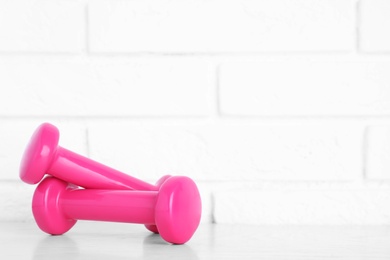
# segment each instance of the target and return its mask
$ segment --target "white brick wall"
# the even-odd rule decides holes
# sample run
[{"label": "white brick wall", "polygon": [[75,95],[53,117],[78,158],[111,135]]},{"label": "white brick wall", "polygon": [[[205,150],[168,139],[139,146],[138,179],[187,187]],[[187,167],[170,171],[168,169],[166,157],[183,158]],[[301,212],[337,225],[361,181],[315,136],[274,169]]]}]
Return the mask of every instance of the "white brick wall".
[{"label": "white brick wall", "polygon": [[119,59],[72,57],[40,58],[14,58],[6,57],[0,61],[0,86],[13,86],[7,89],[7,95],[0,95],[0,115],[7,116],[145,116],[198,116],[205,115],[209,109],[209,100],[208,95],[212,80],[213,72],[208,69],[207,64],[191,59],[173,59],[137,61],[130,59]]},{"label": "white brick wall", "polygon": [[360,31],[361,35],[361,50],[369,52],[390,52],[390,19],[389,15],[390,9],[390,1],[384,0],[362,0],[360,7],[360,20],[361,27]]},{"label": "white brick wall", "polygon": [[390,126],[380,126],[374,125],[367,128],[366,135],[366,165],[366,176],[368,179],[381,180],[390,180]]},{"label": "white brick wall", "polygon": [[220,72],[220,97],[221,113],[231,115],[282,116],[345,116],[390,115],[390,62],[371,62],[355,60],[351,61],[340,60],[334,61],[323,61],[319,60],[305,61],[261,62],[245,64],[240,63],[226,64],[222,65]]},{"label": "white brick wall", "polygon": [[[220,192],[215,193],[215,207],[214,216],[216,222],[238,223],[254,224],[258,223],[275,225],[276,224],[322,224],[332,225],[353,224],[357,225],[366,224],[388,224],[390,211],[390,194],[388,190],[371,190],[367,189],[349,190],[345,188],[345,190],[276,190],[247,191],[239,190]],[[245,204],[247,206],[238,208],[235,205]]]},{"label": "white brick wall", "polygon": [[354,22],[353,1],[347,0],[282,0],[264,1],[232,0],[228,1],[222,0],[196,1],[167,0],[161,1],[150,0],[144,1],[118,1],[114,2],[105,0],[91,3],[89,12],[91,51],[96,52],[164,52],[172,53],[195,52],[245,52],[297,50],[302,51],[325,50],[351,50],[353,46]]},{"label": "white brick wall", "polygon": [[[98,160],[110,162],[120,168],[141,176],[151,176],[156,179],[163,174],[185,174],[201,181],[260,181],[265,180],[292,181],[325,180],[354,180],[362,176],[361,145],[363,131],[361,127],[319,125],[267,126],[263,124],[228,121],[211,124],[202,121],[197,124],[179,123],[170,124],[156,123],[131,124],[105,123],[97,123],[89,126],[89,143],[91,150],[91,156]],[[107,138],[108,132],[115,132],[114,136]],[[119,151],[106,148],[111,146],[118,147]]]},{"label": "white brick wall", "polygon": [[54,1],[46,0],[33,1],[27,0],[2,0],[0,3],[0,52],[11,52],[17,53],[34,52],[73,53],[78,53],[85,49],[85,12],[84,5],[81,1],[73,0],[58,0]]},{"label": "white brick wall", "polygon": [[18,177],[19,162],[25,146],[36,126],[46,121],[56,124],[61,130],[60,145],[145,180],[154,182],[163,174],[189,175],[198,183],[203,201],[202,222],[266,224],[390,224],[390,60],[389,51],[390,9],[388,0],[166,0],[160,1],[144,0],[14,0],[0,2],[0,170],[0,221],[32,221],[30,203],[34,187],[21,182]]}]

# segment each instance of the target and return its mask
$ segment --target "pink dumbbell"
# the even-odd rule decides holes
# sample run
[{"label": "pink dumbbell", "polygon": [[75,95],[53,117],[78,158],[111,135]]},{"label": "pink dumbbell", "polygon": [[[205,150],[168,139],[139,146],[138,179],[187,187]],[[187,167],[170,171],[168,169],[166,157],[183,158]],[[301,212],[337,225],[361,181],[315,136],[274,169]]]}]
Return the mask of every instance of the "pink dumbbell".
[{"label": "pink dumbbell", "polygon": [[201,214],[201,201],[199,192],[196,185],[190,178],[182,176],[175,176],[168,179],[162,184],[159,191],[112,190],[86,189],[80,189],[54,177],[48,176],[40,183],[35,191],[33,198],[33,215],[40,229],[50,234],[57,235],[63,234],[72,228],[77,220],[91,220],[134,223],[150,225],[156,225],[162,238],[170,243],[183,244],[190,239],[199,225]]},{"label": "pink dumbbell", "polygon": [[[25,182],[31,184],[36,184],[43,178],[45,174],[49,174],[65,181],[85,188],[96,189],[112,189],[159,190],[160,185],[171,176],[167,175],[160,178],[154,186],[150,184],[123,173],[104,165],[66,149],[58,146],[59,136],[59,131],[55,126],[48,123],[44,123],[38,127],[32,136],[23,156],[20,167],[20,178]],[[147,229],[155,233],[158,233],[157,227],[150,225],[146,225]]]},{"label": "pink dumbbell", "polygon": [[46,173],[68,182],[85,188],[98,189],[116,189],[153,190],[159,190],[158,185],[171,176],[164,176],[158,181],[157,185],[152,185],[123,173],[104,165],[66,149],[58,146],[59,136],[59,132],[56,127],[48,123],[44,123],[37,128],[32,137],[24,153],[20,167],[20,178],[25,182],[31,184],[36,184],[43,178]]}]

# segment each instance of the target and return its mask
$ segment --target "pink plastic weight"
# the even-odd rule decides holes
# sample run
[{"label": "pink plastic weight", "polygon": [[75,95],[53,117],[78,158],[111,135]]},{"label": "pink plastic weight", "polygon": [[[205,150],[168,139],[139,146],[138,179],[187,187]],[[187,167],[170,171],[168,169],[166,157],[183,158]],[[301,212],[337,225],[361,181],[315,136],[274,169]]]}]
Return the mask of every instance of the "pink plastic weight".
[{"label": "pink plastic weight", "polygon": [[196,185],[190,178],[182,176],[175,176],[166,180],[161,186],[159,191],[110,190],[88,189],[80,189],[54,177],[47,177],[38,185],[33,197],[33,215],[40,229],[50,234],[58,235],[66,232],[73,227],[77,220],[92,220],[146,224],[147,225],[156,225],[163,239],[174,244],[183,244],[191,238],[199,225],[201,214],[201,199]]},{"label": "pink plastic weight", "polygon": [[[154,190],[159,190],[158,186],[150,184],[106,166],[90,159],[58,146],[59,136],[59,132],[56,127],[48,123],[44,123],[38,127],[31,138],[23,156],[20,167],[20,178],[25,182],[31,184],[36,184],[43,178],[46,173],[68,182],[85,188],[98,189],[117,189]],[[163,176],[157,183],[163,183],[169,176]]]},{"label": "pink plastic weight", "polygon": [[[36,184],[43,178],[45,174],[49,174],[63,180],[85,188],[96,189],[113,189],[158,190],[162,183],[170,177],[168,174],[160,178],[155,186],[118,171],[85,157],[58,146],[59,136],[59,131],[55,126],[48,123],[44,123],[38,127],[32,136],[23,156],[20,167],[20,178],[25,182],[31,184]],[[146,225],[146,229],[158,234],[158,229],[152,225]]]}]

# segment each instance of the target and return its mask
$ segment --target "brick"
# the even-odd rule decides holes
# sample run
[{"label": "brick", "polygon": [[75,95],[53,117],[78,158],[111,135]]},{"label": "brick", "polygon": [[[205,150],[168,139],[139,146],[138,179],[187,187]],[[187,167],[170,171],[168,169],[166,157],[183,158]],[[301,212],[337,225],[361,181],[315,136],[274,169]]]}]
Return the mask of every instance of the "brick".
[{"label": "brick", "polygon": [[196,116],[206,115],[209,109],[208,105],[211,80],[214,75],[205,63],[189,59],[165,59],[134,61],[133,59],[109,58],[86,59],[81,57],[31,58],[18,58],[8,57],[0,61],[0,86],[7,89],[7,95],[0,95],[0,115],[13,116],[107,116],[181,116],[185,115]]},{"label": "brick", "polygon": [[225,115],[273,116],[355,116],[390,115],[390,93],[388,87],[390,83],[390,62],[384,61],[350,60],[326,60],[314,59],[310,61],[299,60],[237,63],[227,63],[221,66],[219,74],[220,104],[221,113]]},{"label": "brick", "polygon": [[377,52],[390,51],[390,33],[389,35],[390,27],[390,2],[386,0],[362,0],[360,4],[360,26],[359,30],[360,34],[360,46],[361,50],[371,52]]},{"label": "brick", "polygon": [[[2,170],[0,177],[0,182],[4,180],[19,180],[19,167],[22,156],[30,138],[34,131],[43,121],[37,120],[0,120],[0,141],[2,149],[0,149],[0,167]],[[60,131],[60,145],[72,150],[83,155],[87,155],[86,134],[86,129],[85,125],[79,122],[70,122],[66,120],[51,120],[50,122],[58,127]]]},{"label": "brick", "polygon": [[345,224],[352,225],[364,225],[379,224],[386,225],[390,224],[390,209],[388,206],[390,202],[390,194],[389,190],[370,190],[366,189],[358,190],[286,190],[245,190],[221,191],[214,194],[215,207],[214,212],[214,218],[216,223],[277,225],[281,224],[294,225],[300,225],[304,224],[315,225],[341,225]]},{"label": "brick", "polygon": [[384,180],[390,180],[390,126],[369,126],[367,130],[365,137],[366,137],[365,156],[365,177],[369,179]]},{"label": "brick", "polygon": [[217,124],[167,122],[129,123],[113,121],[101,123],[97,122],[89,124],[89,140],[91,157],[110,166],[138,177],[155,181],[164,174],[187,175],[197,180],[226,181],[281,180],[353,180],[362,177],[362,150],[363,128],[355,126],[307,125],[294,125],[266,126],[258,123],[228,122],[221,122]]},{"label": "brick", "polygon": [[239,52],[284,51],[351,50],[354,46],[354,0],[265,0],[261,1],[241,0],[215,0],[207,1],[185,0],[166,0],[160,1],[146,0],[136,0],[134,1],[94,1],[89,4],[90,44],[90,51],[95,52],[164,52],[173,53],[196,52]]},{"label": "brick", "polygon": [[53,1],[49,0],[39,0],[35,1],[21,0],[6,0],[0,2],[0,33],[1,37],[0,46],[0,51],[5,52],[79,52],[85,49],[85,7],[83,3],[79,1],[57,0]]}]

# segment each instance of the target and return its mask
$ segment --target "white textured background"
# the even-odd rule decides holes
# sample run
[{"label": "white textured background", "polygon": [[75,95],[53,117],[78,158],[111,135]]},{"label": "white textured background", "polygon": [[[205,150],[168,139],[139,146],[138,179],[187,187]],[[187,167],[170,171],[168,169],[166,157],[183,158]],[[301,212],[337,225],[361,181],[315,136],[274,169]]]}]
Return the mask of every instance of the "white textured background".
[{"label": "white textured background", "polygon": [[189,175],[198,183],[203,199],[203,222],[266,224],[390,224],[390,0],[102,0],[0,0],[0,220],[32,221],[30,206],[34,186],[22,183],[18,177],[19,160],[32,133],[41,122],[51,122],[61,129],[61,146],[153,183],[163,174]]}]

